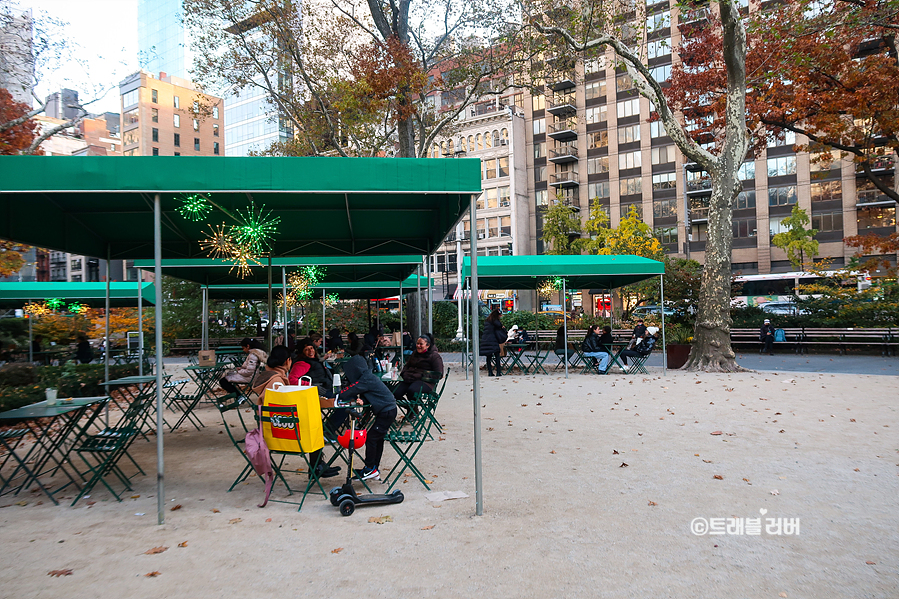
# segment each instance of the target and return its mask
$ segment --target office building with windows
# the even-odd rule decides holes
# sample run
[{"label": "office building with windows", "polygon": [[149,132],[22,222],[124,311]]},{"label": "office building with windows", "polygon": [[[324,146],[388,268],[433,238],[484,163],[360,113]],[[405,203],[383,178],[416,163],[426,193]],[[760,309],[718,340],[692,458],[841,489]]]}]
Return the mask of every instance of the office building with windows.
[{"label": "office building with windows", "polygon": [[183,25],[183,11],[182,0],[138,0],[138,56],[140,68],[152,73],[164,72],[184,79],[188,79],[192,61],[189,39]]},{"label": "office building with windows", "polygon": [[189,81],[162,72],[158,78],[147,72],[141,71],[128,77],[120,83],[122,119],[121,124],[122,149],[125,156],[224,156],[222,130],[224,102],[221,98],[202,93]]}]

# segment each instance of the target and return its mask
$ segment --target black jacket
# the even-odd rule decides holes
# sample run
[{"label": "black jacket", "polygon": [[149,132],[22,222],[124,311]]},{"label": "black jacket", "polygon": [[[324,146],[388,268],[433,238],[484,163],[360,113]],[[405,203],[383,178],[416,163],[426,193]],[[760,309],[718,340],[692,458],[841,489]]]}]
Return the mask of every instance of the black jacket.
[{"label": "black jacket", "polygon": [[327,351],[335,351],[344,347],[341,335],[338,329],[334,328],[328,332],[328,338],[326,339],[325,346]]},{"label": "black jacket", "polygon": [[89,363],[93,360],[94,356],[93,350],[91,346],[89,341],[84,341],[77,344],[76,356],[79,362],[83,364]]},{"label": "black jacket", "polygon": [[333,383],[333,375],[325,366],[321,361],[316,358],[310,358],[302,357],[297,360],[309,364],[309,371],[303,376],[309,376],[312,380],[312,384],[318,386],[324,391],[331,391]]},{"label": "black jacket", "polygon": [[637,339],[642,338],[646,331],[646,326],[642,324],[635,326],[633,333],[633,338]]},{"label": "black jacket", "polygon": [[396,400],[384,383],[375,375],[370,370],[364,358],[360,356],[355,356],[343,364],[344,374],[344,383],[340,393],[341,397],[351,398],[360,397],[371,406],[373,413],[379,414],[397,407]]},{"label": "black jacket", "polygon": [[642,341],[633,349],[642,356],[647,356],[651,353],[655,346],[657,341],[655,337],[651,336],[647,337],[644,337]]},{"label": "black jacket", "polygon": [[766,337],[770,335],[773,337],[775,333],[775,329],[772,324],[768,323],[769,324],[763,324],[760,330],[760,341],[764,342]]},{"label": "black jacket", "polygon": [[436,348],[432,345],[426,352],[422,353],[415,352],[409,357],[405,363],[401,373],[401,377],[405,383],[410,383],[421,380],[424,373],[430,371],[439,373],[442,375],[444,371],[444,366],[442,358]]},{"label": "black jacket", "polygon": [[499,345],[507,340],[507,333],[500,320],[494,322],[488,321],[484,322],[484,327],[480,342],[480,355],[493,355],[500,351]]},{"label": "black jacket", "polygon": [[611,332],[603,332],[599,339],[600,349],[599,351],[604,351],[608,353],[612,352],[614,342],[613,337]]},{"label": "black jacket", "polygon": [[582,350],[586,353],[607,352],[606,348],[602,347],[600,336],[589,330],[582,345]]}]

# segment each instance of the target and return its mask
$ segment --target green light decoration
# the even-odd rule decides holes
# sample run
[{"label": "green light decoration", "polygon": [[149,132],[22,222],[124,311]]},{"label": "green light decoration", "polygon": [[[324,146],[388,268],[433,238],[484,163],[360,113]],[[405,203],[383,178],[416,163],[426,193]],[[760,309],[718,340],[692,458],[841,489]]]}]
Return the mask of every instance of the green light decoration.
[{"label": "green light decoration", "polygon": [[307,300],[312,298],[313,287],[321,282],[325,275],[326,269],[315,265],[299,268],[288,276],[288,285],[294,289],[294,293],[299,300]]},{"label": "green light decoration", "polygon": [[74,302],[69,304],[67,308],[68,311],[73,314],[83,314],[89,309],[87,305],[82,304],[78,302]]},{"label": "green light decoration", "polygon": [[63,308],[65,304],[64,300],[59,298],[51,298],[46,301],[46,306],[52,310],[57,310]]},{"label": "green light decoration", "polygon": [[333,294],[329,294],[324,297],[324,305],[330,307],[336,304],[339,300],[339,295],[335,293]]},{"label": "green light decoration", "polygon": [[190,195],[182,199],[182,205],[178,207],[178,211],[185,219],[197,222],[202,220],[212,211],[212,207],[209,201],[205,196],[197,195]]},{"label": "green light decoration", "polygon": [[237,244],[246,246],[253,254],[266,255],[271,249],[274,236],[277,232],[277,226],[282,219],[278,216],[272,217],[272,211],[266,210],[264,205],[257,209],[255,203],[251,201],[250,207],[244,212],[237,210],[238,215],[244,224],[232,227],[232,236]]},{"label": "green light decoration", "polygon": [[230,228],[223,223],[217,226],[209,225],[209,230],[207,238],[199,243],[202,250],[208,253],[211,258],[225,260],[229,259],[232,255],[235,247],[235,243]]},{"label": "green light decoration", "polygon": [[561,291],[562,289],[567,287],[567,281],[562,277],[555,277],[551,283],[554,289]]}]

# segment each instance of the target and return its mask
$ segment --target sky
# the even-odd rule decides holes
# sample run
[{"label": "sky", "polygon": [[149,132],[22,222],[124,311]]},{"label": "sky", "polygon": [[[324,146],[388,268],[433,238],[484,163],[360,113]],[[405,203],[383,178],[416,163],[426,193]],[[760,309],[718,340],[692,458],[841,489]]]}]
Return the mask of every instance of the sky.
[{"label": "sky", "polygon": [[42,98],[65,87],[78,91],[81,102],[99,99],[85,107],[91,113],[120,112],[118,84],[125,76],[138,70],[137,33],[137,0],[15,0],[22,9],[32,8],[36,20],[43,14],[68,23],[63,32],[73,47],[71,59],[37,75],[38,83],[36,94]]}]

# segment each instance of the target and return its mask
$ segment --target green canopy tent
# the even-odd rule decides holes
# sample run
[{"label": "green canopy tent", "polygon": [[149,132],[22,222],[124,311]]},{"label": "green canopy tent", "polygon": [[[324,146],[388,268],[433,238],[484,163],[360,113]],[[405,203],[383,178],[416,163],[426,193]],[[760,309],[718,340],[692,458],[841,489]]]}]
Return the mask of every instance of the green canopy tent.
[{"label": "green canopy tent", "polygon": [[[530,289],[535,290],[546,280],[560,280],[563,297],[567,289],[584,289],[595,288],[612,289],[635,283],[658,276],[662,292],[661,300],[664,304],[664,290],[663,285],[664,263],[635,255],[542,255],[538,256],[500,256],[478,257],[477,262],[478,283],[492,289]],[[565,348],[565,370],[568,377],[567,332],[568,311],[563,304],[563,325],[566,339]],[[472,269],[470,256],[463,260],[462,273],[463,280],[470,280]],[[664,364],[665,328],[663,313],[662,318],[662,347]],[[477,335],[477,324],[472,323],[472,335]],[[473,365],[477,363],[478,355],[471,356]]]},{"label": "green canopy tent", "polygon": [[[116,259],[153,258],[156,281],[162,278],[161,258],[205,258],[200,242],[210,235],[210,227],[222,222],[238,226],[250,211],[269,221],[279,219],[269,253],[273,258],[317,255],[432,254],[471,205],[472,196],[481,192],[481,165],[478,159],[441,160],[368,158],[100,157],[5,156],[0,159],[0,238],[72,253]],[[165,503],[162,419],[162,368],[157,368],[157,521],[163,524]],[[202,194],[216,209],[198,222],[181,214],[189,206],[188,194]],[[162,311],[156,310],[156,355],[162,356]],[[156,305],[162,302],[160,286],[156,286]]]},{"label": "green canopy tent", "polygon": [[[108,312],[109,307],[138,307],[139,333],[139,353],[143,357],[143,322],[142,305],[144,301],[155,304],[155,289],[153,283],[119,283],[105,282],[101,283],[81,282],[11,282],[0,284],[0,308],[20,308],[27,301],[59,299],[69,303],[77,303],[94,307],[104,306]],[[32,324],[29,319],[29,361],[32,360],[31,350]],[[107,315],[105,337],[108,346],[109,332],[109,320]],[[104,361],[106,365],[108,379],[108,360],[109,352],[104,351]],[[142,375],[143,359],[139,363],[139,369]]]}]

